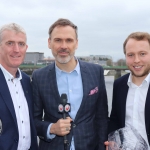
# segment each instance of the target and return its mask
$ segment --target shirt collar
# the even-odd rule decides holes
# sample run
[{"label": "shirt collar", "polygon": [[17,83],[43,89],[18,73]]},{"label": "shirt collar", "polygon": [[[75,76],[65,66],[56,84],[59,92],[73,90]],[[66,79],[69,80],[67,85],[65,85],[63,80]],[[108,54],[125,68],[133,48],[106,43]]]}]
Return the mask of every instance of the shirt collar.
[{"label": "shirt collar", "polygon": [[145,80],[147,83],[148,85],[150,82],[150,72],[145,79]]},{"label": "shirt collar", "polygon": [[[74,71],[78,73],[76,74],[80,74],[80,67],[79,62],[77,58],[75,58],[77,62],[77,64],[75,68],[73,68],[75,69],[70,72],[69,73],[72,73]],[[69,72],[66,72],[62,70],[57,67],[56,63],[55,62],[56,73],[59,75],[61,75],[62,72],[67,73]]]},{"label": "shirt collar", "polygon": [[[0,67],[4,75],[6,80],[10,80],[14,79],[13,75],[11,74],[0,64]],[[19,67],[16,73],[16,79],[21,80],[22,79],[22,75],[20,70]]]},{"label": "shirt collar", "polygon": [[[150,83],[150,73],[149,73],[146,78],[145,78],[140,86],[145,83],[145,84],[149,85]],[[127,84],[128,84],[129,87],[133,85],[134,83],[132,81],[132,74],[130,73]]]}]

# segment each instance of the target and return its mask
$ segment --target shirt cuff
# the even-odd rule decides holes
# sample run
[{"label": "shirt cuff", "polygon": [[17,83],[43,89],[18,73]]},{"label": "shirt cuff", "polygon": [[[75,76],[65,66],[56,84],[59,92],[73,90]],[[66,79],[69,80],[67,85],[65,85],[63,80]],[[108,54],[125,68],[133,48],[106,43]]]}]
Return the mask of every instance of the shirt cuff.
[{"label": "shirt cuff", "polygon": [[48,139],[52,139],[55,138],[56,135],[55,134],[51,134],[50,131],[50,129],[53,123],[52,123],[48,126],[47,133],[47,137]]}]

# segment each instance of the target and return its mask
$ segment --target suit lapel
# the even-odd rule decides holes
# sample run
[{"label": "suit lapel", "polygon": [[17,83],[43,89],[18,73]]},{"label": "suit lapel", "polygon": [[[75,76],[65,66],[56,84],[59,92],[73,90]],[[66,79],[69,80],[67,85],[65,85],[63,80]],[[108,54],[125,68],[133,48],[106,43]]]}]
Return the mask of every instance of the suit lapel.
[{"label": "suit lapel", "polygon": [[126,108],[126,103],[128,91],[128,87],[129,88],[127,84],[128,78],[128,76],[127,76],[122,83],[120,90],[120,98],[119,96],[120,100],[119,98],[120,103],[119,107],[120,106],[119,110],[120,108],[120,114],[121,112],[120,116],[121,114],[120,119],[121,117],[121,122],[122,126],[125,126],[125,122]]},{"label": "suit lapel", "polygon": [[49,83],[54,94],[54,96],[56,100],[56,102],[57,100],[59,105],[60,101],[60,97],[57,85],[56,75],[55,68],[55,63],[54,63],[49,66],[49,70],[48,74],[49,78],[47,79],[47,83]]},{"label": "suit lapel", "polygon": [[10,94],[9,89],[4,76],[1,69],[0,70],[0,85],[1,83],[0,90],[0,94],[5,103],[13,118],[16,125],[17,128],[17,123],[14,107],[13,102]]},{"label": "suit lapel", "polygon": [[75,118],[75,122],[79,117],[80,119],[79,115],[81,114],[82,108],[84,105],[86,98],[87,97],[89,93],[89,89],[87,88],[89,85],[89,78],[87,78],[87,71],[86,67],[83,63],[79,61],[80,65],[81,77],[82,77],[83,91],[83,96],[81,104]]},{"label": "suit lapel", "polygon": [[145,108],[145,120],[146,128],[146,132],[149,133],[149,129],[150,119],[149,115],[150,111],[149,108],[150,110],[150,84],[148,90],[148,91],[146,99]]}]

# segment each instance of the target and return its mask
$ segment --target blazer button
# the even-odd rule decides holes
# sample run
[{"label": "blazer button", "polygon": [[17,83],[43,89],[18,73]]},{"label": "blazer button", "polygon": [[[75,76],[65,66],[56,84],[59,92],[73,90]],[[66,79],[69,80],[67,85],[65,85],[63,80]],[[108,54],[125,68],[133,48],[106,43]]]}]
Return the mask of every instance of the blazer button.
[{"label": "blazer button", "polygon": [[16,138],[15,140],[16,144],[18,141]]},{"label": "blazer button", "polygon": [[76,124],[73,124],[73,128],[77,127],[76,126]]}]

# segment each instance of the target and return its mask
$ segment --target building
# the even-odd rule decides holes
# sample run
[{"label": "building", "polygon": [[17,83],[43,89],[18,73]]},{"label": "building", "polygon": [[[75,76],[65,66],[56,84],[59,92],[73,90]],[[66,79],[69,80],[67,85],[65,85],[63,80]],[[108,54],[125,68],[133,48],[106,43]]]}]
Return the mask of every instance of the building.
[{"label": "building", "polygon": [[89,62],[89,56],[76,56],[77,58],[83,61]]},{"label": "building", "polygon": [[112,60],[112,57],[108,55],[90,55],[90,58],[89,62],[90,62],[102,65],[103,66],[107,66],[108,59],[109,60],[113,61]]},{"label": "building", "polygon": [[23,63],[26,64],[35,64],[36,65],[38,61],[45,59],[44,58],[44,53],[38,52],[26,52],[25,58]]},{"label": "building", "polygon": [[91,55],[89,56],[77,56],[77,58],[82,60],[85,61],[97,64],[104,66],[107,66],[108,65],[108,61],[112,61],[112,57],[108,55]]},{"label": "building", "polygon": [[40,60],[36,63],[39,64],[43,64],[48,65],[54,62],[55,60],[55,58],[51,58],[50,57],[46,58],[42,59],[44,60]]}]

